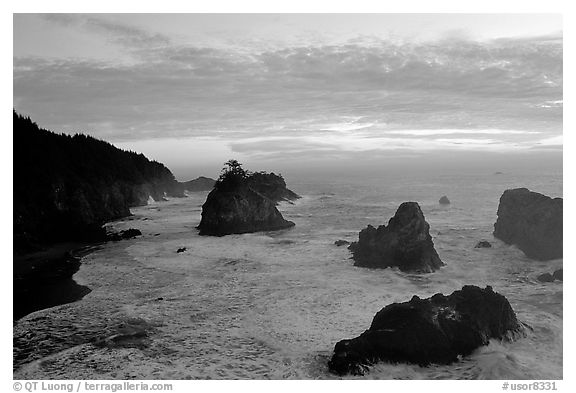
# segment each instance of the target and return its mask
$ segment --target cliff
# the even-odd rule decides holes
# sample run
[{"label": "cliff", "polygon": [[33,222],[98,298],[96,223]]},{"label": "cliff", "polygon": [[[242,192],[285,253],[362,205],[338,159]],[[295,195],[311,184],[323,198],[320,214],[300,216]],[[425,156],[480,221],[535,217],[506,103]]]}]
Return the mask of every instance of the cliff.
[{"label": "cliff", "polygon": [[525,188],[519,188],[505,191],[501,197],[497,213],[498,217],[494,227],[494,236],[507,243],[516,245],[530,258],[538,260],[549,260],[563,257],[563,198],[552,198],[529,190]]},{"label": "cliff", "polygon": [[208,178],[203,176],[199,176],[201,177],[185,182],[181,182],[180,184],[183,191],[195,192],[200,191],[208,191],[212,190],[216,182],[214,179]]},{"label": "cliff", "polygon": [[130,214],[129,207],[146,204],[150,196],[157,201],[166,196],[184,196],[172,173],[164,165],[147,159],[144,155],[121,150],[108,143],[83,134],[71,136],[51,132],[39,127],[28,118],[13,113],[14,184],[14,246],[16,252],[28,252],[56,242],[69,241],[101,240],[105,235],[101,227],[104,223]]},{"label": "cliff", "polygon": [[333,356],[329,362],[330,371],[340,375],[349,374],[362,375],[367,371],[369,366],[379,361],[415,363],[422,366],[432,364],[447,364],[457,361],[459,357],[468,355],[477,348],[488,344],[490,339],[510,340],[524,331],[523,325],[519,322],[508,300],[488,287],[484,289],[474,286],[465,286],[448,296],[437,294],[427,299],[421,299],[415,296],[408,302],[391,304],[379,311],[375,316],[369,329],[356,338],[338,342],[335,347]]},{"label": "cliff", "polygon": [[202,208],[202,218],[198,227],[200,235],[224,236],[223,235],[276,230],[288,228],[294,226],[293,222],[285,220],[275,205],[281,200],[291,200],[299,196],[287,189],[284,180],[281,176],[261,172],[252,174],[243,171],[239,164],[235,162],[236,167],[224,173],[216,183],[214,188],[209,194]]},{"label": "cliff", "polygon": [[387,226],[382,224],[377,229],[370,225],[360,232],[358,242],[353,242],[349,247],[353,254],[356,266],[376,268],[398,267],[401,271],[414,272],[432,272],[444,265],[434,248],[433,242],[429,232],[429,226],[417,202],[405,202],[400,205],[395,214],[389,221]]}]

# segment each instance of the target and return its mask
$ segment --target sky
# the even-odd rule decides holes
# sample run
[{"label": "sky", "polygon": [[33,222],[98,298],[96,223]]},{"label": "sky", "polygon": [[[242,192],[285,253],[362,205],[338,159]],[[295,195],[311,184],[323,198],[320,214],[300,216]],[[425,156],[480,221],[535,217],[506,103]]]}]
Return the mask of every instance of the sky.
[{"label": "sky", "polygon": [[201,175],[216,176],[224,161],[234,157],[253,170],[272,170],[288,173],[351,171],[441,170],[466,169],[483,171],[562,168],[563,53],[562,18],[559,14],[14,14],[14,109],[54,132],[83,132],[113,143],[119,147],[140,152],[167,165],[181,181]]}]

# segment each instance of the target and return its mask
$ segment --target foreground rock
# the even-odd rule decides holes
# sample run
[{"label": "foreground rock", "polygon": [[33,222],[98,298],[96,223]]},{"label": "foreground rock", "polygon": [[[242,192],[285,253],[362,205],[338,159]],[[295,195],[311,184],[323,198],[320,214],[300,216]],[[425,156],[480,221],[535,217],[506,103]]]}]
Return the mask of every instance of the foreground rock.
[{"label": "foreground rock", "polygon": [[[279,198],[288,197],[285,192],[286,186],[284,180],[277,175],[263,173],[249,174],[243,170],[235,160],[227,163],[229,167],[220,178],[202,206],[202,218],[198,227],[200,235],[224,236],[223,235],[277,230],[289,228],[295,225],[292,221],[286,221],[276,207]],[[270,179],[276,179],[278,176],[282,181],[274,183],[282,189],[276,189]]]},{"label": "foreground rock", "polygon": [[529,190],[525,188],[520,188],[505,191],[501,197],[498,209],[498,217],[494,227],[494,236],[509,244],[517,245],[529,258],[540,260],[546,260],[562,258],[563,254],[563,198],[552,198]]},{"label": "foreground rock", "polygon": [[353,254],[356,266],[376,268],[398,267],[401,271],[414,272],[432,272],[444,265],[434,248],[433,242],[429,232],[429,226],[417,202],[404,202],[399,207],[394,217],[390,219],[388,225],[381,225],[377,229],[370,225],[359,233],[359,242],[353,242],[349,247]]},{"label": "foreground rock", "polygon": [[447,196],[442,196],[439,200],[439,204],[443,205],[447,205],[450,204],[450,201]]},{"label": "foreground rock", "polygon": [[362,375],[367,371],[369,366],[379,361],[412,363],[424,366],[432,363],[447,364],[457,361],[459,356],[466,356],[480,346],[487,345],[490,339],[511,339],[524,330],[517,318],[507,299],[494,291],[489,286],[484,289],[474,286],[466,286],[448,296],[437,294],[427,299],[421,299],[415,296],[408,302],[388,305],[376,314],[369,329],[356,338],[337,342],[333,355],[328,365],[331,372],[341,375],[347,374]]},{"label": "foreground rock", "polygon": [[63,244],[36,253],[23,256],[15,256],[13,262],[13,318],[16,320],[32,312],[61,304],[73,302],[82,298],[91,291],[88,287],[77,284],[72,278],[79,269],[81,265],[80,257],[72,254],[71,249],[75,246],[70,244]]}]

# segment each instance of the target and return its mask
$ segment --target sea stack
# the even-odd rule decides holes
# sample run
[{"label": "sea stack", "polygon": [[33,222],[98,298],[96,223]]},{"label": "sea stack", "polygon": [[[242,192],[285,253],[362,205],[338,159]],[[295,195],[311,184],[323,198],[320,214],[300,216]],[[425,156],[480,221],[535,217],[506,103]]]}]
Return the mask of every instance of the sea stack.
[{"label": "sea stack", "polygon": [[277,177],[282,180],[274,183],[285,187],[285,183],[281,176],[262,172],[254,174],[249,173],[243,170],[237,161],[231,160],[216,183],[202,207],[202,218],[198,227],[200,235],[222,236],[230,234],[236,234],[285,229],[294,226],[293,222],[285,220],[276,207],[279,199],[283,199],[285,195],[293,195],[299,197],[290,190],[277,190],[272,186],[270,181],[262,185],[258,180],[263,179],[269,180]]},{"label": "sea stack", "polygon": [[393,217],[389,220],[388,225],[381,225],[377,229],[370,225],[359,233],[359,242],[353,242],[349,247],[353,254],[356,266],[376,268],[398,267],[401,271],[412,272],[421,272],[425,273],[432,272],[444,265],[434,248],[433,242],[429,232],[429,225],[426,221],[418,203],[414,202],[404,202],[400,206]]},{"label": "sea stack", "polygon": [[424,300],[414,295],[409,302],[391,304],[379,311],[375,316],[369,329],[354,339],[342,340],[336,344],[333,355],[328,365],[330,371],[339,375],[351,374],[364,375],[369,366],[379,361],[414,363],[423,366],[431,364],[447,364],[457,361],[459,356],[466,356],[477,348],[488,344],[490,339],[512,339],[516,335],[521,333],[523,329],[507,299],[494,291],[488,286],[484,289],[474,286],[466,286],[448,296],[437,294]]},{"label": "sea stack", "polygon": [[494,227],[494,236],[508,244],[516,245],[530,258],[538,260],[548,260],[562,258],[563,254],[563,198],[552,198],[529,190],[525,188],[519,188],[505,191],[501,197],[497,213],[498,217]]}]

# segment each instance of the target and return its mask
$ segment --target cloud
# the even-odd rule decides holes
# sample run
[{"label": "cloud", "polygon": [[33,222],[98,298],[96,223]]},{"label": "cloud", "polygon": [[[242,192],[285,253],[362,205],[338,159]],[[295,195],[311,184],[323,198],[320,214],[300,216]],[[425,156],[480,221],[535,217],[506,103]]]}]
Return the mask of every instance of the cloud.
[{"label": "cloud", "polygon": [[48,21],[66,27],[82,29],[103,35],[112,42],[131,49],[142,48],[147,48],[163,46],[167,46],[171,44],[170,38],[162,34],[149,32],[143,29],[131,26],[121,23],[116,23],[100,17],[96,17],[77,14],[43,14],[42,17]]},{"label": "cloud", "polygon": [[96,16],[70,15],[45,15],[50,22],[70,29],[71,33],[79,29],[93,33],[131,54],[133,62],[126,64],[90,60],[19,57],[14,59],[14,98],[16,110],[32,116],[39,123],[56,131],[73,132],[82,131],[115,142],[192,137],[212,137],[230,145],[234,151],[253,155],[294,154],[331,156],[343,153],[398,151],[443,149],[512,150],[551,145],[541,142],[556,137],[562,131],[562,37],[544,37],[483,41],[475,41],[463,35],[455,39],[421,42],[401,42],[371,37],[327,45],[318,41],[280,47],[265,45],[250,47],[200,47],[190,43],[175,43],[170,37]]}]

